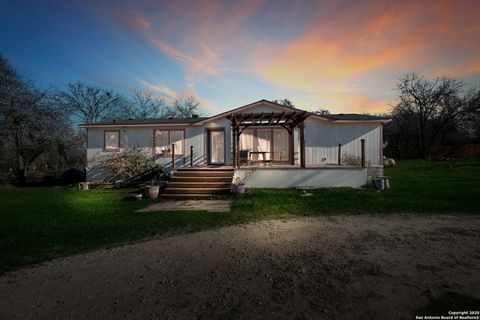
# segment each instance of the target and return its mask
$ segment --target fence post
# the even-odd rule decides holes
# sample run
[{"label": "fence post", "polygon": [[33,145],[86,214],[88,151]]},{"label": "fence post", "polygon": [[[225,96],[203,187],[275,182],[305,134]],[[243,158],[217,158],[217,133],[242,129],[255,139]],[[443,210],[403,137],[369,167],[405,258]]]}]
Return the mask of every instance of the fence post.
[{"label": "fence post", "polygon": [[192,146],[190,146],[190,167],[194,166],[193,165],[193,151],[194,147]]},{"label": "fence post", "polygon": [[364,168],[365,168],[365,139],[361,139],[361,167]]},{"label": "fence post", "polygon": [[338,147],[338,166],[341,166],[342,165],[341,156],[341,148],[342,146],[339,142]]},{"label": "fence post", "polygon": [[172,143],[171,147],[172,161],[172,169],[176,168],[175,167],[175,144]]}]

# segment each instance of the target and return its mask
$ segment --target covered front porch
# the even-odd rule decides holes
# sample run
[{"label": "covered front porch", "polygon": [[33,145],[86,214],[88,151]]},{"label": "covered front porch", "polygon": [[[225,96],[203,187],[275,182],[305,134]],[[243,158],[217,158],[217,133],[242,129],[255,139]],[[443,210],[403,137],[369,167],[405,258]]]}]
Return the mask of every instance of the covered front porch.
[{"label": "covered front porch", "polygon": [[[232,157],[233,167],[237,169],[244,167],[272,167],[280,165],[297,166],[305,169],[305,151],[304,122],[308,115],[307,111],[290,111],[292,112],[250,113],[233,113],[227,116],[230,121],[233,135],[232,142]],[[294,139],[294,130],[298,129],[298,142],[296,146]]]}]

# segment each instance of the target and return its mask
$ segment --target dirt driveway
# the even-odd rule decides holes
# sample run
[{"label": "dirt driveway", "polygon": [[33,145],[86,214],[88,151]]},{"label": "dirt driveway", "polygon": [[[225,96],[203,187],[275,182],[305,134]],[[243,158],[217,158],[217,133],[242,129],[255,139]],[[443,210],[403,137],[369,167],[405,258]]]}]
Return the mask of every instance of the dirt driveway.
[{"label": "dirt driveway", "polygon": [[432,306],[454,308],[478,303],[480,298],[480,216],[414,215],[392,215],[388,216],[342,216],[261,222],[156,240],[109,250],[98,251],[52,262],[8,274],[0,278],[0,318],[7,319],[414,319],[413,314],[429,313]]}]

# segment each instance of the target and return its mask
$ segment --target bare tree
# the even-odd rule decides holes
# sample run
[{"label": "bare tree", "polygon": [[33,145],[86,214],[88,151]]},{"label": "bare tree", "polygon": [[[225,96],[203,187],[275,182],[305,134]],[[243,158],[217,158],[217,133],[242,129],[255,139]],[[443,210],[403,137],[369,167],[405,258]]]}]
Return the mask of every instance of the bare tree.
[{"label": "bare tree", "polygon": [[10,65],[6,59],[0,55],[0,132],[3,142],[3,146],[13,151],[15,155],[15,162],[13,165],[16,170],[17,181],[21,184],[25,183],[25,168],[42,154],[50,145],[49,140],[50,136],[49,132],[54,127],[57,122],[57,114],[54,110],[49,108],[45,103],[46,92],[42,92],[36,89],[30,84],[26,83]]},{"label": "bare tree", "polygon": [[133,89],[132,94],[129,100],[124,104],[123,108],[122,117],[132,119],[149,119],[164,117],[167,111],[167,106],[164,99],[160,97],[155,97],[151,91],[146,91],[139,89]]},{"label": "bare tree", "polygon": [[282,99],[277,99],[272,101],[272,102],[283,105],[284,106],[291,108],[295,108],[295,104],[294,106],[293,102],[286,98]]},{"label": "bare tree", "polygon": [[479,110],[480,100],[480,87],[475,90],[471,90],[468,94],[466,98],[469,104],[467,110],[469,111],[465,115],[461,121],[461,125],[464,129],[470,141],[468,142],[480,143],[480,114]]},{"label": "bare tree", "polygon": [[114,117],[119,111],[122,102],[122,97],[112,91],[82,82],[78,82],[74,83],[68,83],[68,84],[65,90],[59,92],[57,96],[63,106],[70,110],[73,116],[77,117],[82,123],[93,123]]},{"label": "bare tree", "polygon": [[316,114],[319,115],[329,115],[330,113],[330,111],[326,109],[319,109],[313,112]]},{"label": "bare tree", "polygon": [[167,109],[166,116],[174,118],[189,118],[194,116],[198,111],[199,103],[194,96],[180,96],[175,98]]},{"label": "bare tree", "polygon": [[465,90],[465,84],[459,80],[448,78],[439,78],[432,80],[426,79],[414,73],[407,75],[400,79],[397,85],[397,89],[399,93],[399,99],[392,109],[393,122],[392,127],[397,129],[397,137],[404,139],[411,139],[411,143],[415,145],[419,157],[424,158],[429,157],[431,148],[448,128],[458,126],[458,122],[470,113],[479,111],[479,104],[475,98],[475,90]]},{"label": "bare tree", "polygon": [[79,141],[76,134],[71,125],[69,113],[56,104],[56,99],[47,91],[40,91],[31,84],[25,81],[10,65],[7,60],[0,55],[0,146],[2,154],[0,164],[5,171],[14,168],[18,184],[26,183],[26,169],[43,163],[45,158],[51,163],[63,159],[63,167],[80,163],[79,159],[83,159],[83,148],[78,147]]}]

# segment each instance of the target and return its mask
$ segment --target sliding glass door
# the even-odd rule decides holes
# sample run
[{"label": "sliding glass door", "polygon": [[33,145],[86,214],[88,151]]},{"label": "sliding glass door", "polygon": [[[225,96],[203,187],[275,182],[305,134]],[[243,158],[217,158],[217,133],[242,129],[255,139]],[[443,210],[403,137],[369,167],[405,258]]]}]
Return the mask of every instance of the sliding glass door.
[{"label": "sliding glass door", "polygon": [[250,160],[255,161],[272,160],[275,162],[290,162],[290,136],[287,130],[278,128],[275,129],[271,128],[260,128],[258,129],[245,129],[240,136],[240,150],[245,151],[250,151],[251,153]]},{"label": "sliding glass door", "polygon": [[289,136],[288,132],[284,129],[275,129],[273,130],[274,134],[274,141],[273,145],[274,157],[274,161],[284,162],[289,161],[289,144],[290,146],[289,140]]},{"label": "sliding glass door", "polygon": [[272,130],[270,129],[257,129],[257,152],[265,152],[263,153],[258,153],[258,160],[270,160],[271,158],[272,146]]}]

